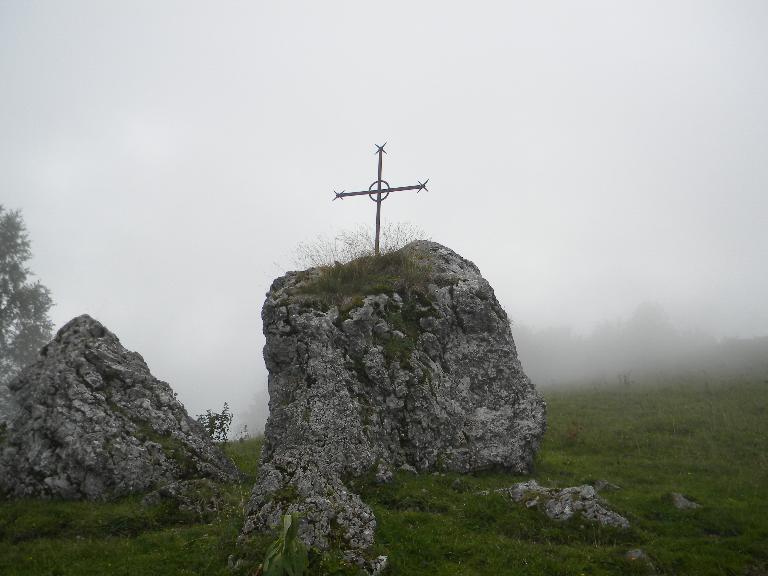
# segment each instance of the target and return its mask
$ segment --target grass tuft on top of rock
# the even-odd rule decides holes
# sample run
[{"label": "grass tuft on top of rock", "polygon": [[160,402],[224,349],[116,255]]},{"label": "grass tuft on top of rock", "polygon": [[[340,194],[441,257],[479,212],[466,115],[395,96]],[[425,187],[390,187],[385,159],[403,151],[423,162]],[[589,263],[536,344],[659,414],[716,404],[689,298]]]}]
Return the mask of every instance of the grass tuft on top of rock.
[{"label": "grass tuft on top of rock", "polygon": [[356,229],[342,231],[331,238],[320,236],[311,241],[299,244],[295,254],[295,263],[305,271],[299,273],[300,284],[296,293],[317,297],[323,304],[343,306],[352,302],[361,301],[364,296],[382,293],[395,293],[405,294],[415,289],[425,289],[431,275],[431,267],[419,254],[408,248],[409,244],[426,236],[423,231],[408,223],[384,224],[381,231],[380,255],[375,254],[375,237],[372,229],[364,226]]},{"label": "grass tuft on top of rock", "polygon": [[392,252],[379,255],[364,255],[345,263],[336,262],[331,265],[316,268],[298,288],[301,293],[317,296],[334,303],[347,299],[382,293],[405,293],[420,289],[425,290],[430,278],[430,266],[419,259],[415,253],[406,247]]}]

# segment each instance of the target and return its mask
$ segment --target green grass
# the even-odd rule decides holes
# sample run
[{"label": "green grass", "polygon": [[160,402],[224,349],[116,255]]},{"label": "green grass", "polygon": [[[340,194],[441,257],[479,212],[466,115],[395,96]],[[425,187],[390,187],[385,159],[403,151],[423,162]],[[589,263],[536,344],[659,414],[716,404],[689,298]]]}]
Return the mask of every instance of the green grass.
[{"label": "green grass", "polygon": [[[147,575],[186,574],[229,575],[227,560],[229,555],[235,553],[235,542],[243,521],[242,509],[248,497],[257,468],[261,439],[227,444],[226,450],[246,475],[244,483],[226,486],[222,509],[212,522],[204,522],[194,513],[184,513],[166,503],[143,508],[140,495],[113,502],[100,503],[35,500],[0,501],[0,572],[3,576],[22,575]],[[269,539],[265,538],[255,546],[266,548]]]},{"label": "green grass", "polygon": [[329,303],[336,304],[359,301],[358,305],[362,304],[361,297],[366,295],[408,291],[412,289],[424,287],[429,279],[430,269],[428,265],[422,262],[408,250],[402,249],[377,256],[371,255],[362,256],[346,263],[335,263],[334,265],[321,267],[317,274],[300,287],[300,293],[316,296]]},{"label": "green grass", "polygon": [[[364,486],[364,499],[372,504],[379,521],[378,546],[392,557],[391,574],[531,574],[562,575],[647,573],[647,566],[623,559],[627,549],[643,548],[659,574],[722,575],[768,574],[768,384],[761,382],[712,385],[680,382],[651,387],[587,389],[548,392],[549,425],[533,476],[542,484],[564,487],[604,479],[621,486],[621,490],[602,493],[613,509],[628,517],[633,527],[627,531],[604,529],[576,519],[564,524],[552,523],[537,511],[513,505],[499,496],[477,497],[479,490],[508,486],[519,479],[505,474],[401,476],[391,486]],[[669,492],[682,492],[704,505],[700,510],[680,511],[671,506]]]},{"label": "green grass", "polygon": [[[649,574],[648,565],[623,559],[627,550],[640,547],[648,554],[657,575],[768,575],[768,382],[707,382],[703,377],[695,382],[670,380],[662,385],[546,391],[550,424],[532,476],[545,485],[567,486],[604,479],[622,487],[603,494],[611,507],[631,520],[630,530],[603,529],[577,519],[562,524],[549,521],[540,512],[519,507],[496,495],[478,496],[480,490],[508,486],[523,477],[492,473],[463,476],[455,474],[420,475],[398,474],[391,485],[379,486],[361,481],[357,487],[378,518],[377,552],[390,556],[388,575],[568,575]],[[181,574],[225,575],[227,557],[236,552],[235,541],[242,522],[242,509],[256,471],[260,440],[229,444],[227,450],[249,477],[243,484],[226,487],[226,503],[214,521],[206,523],[164,505],[142,509],[137,496],[110,503],[27,501],[0,502],[0,575]],[[312,574],[349,574],[332,554],[311,557]],[[704,505],[698,510],[677,511],[667,497],[671,491],[681,492]],[[253,561],[261,557],[272,538],[265,536],[253,542],[246,554]]]}]

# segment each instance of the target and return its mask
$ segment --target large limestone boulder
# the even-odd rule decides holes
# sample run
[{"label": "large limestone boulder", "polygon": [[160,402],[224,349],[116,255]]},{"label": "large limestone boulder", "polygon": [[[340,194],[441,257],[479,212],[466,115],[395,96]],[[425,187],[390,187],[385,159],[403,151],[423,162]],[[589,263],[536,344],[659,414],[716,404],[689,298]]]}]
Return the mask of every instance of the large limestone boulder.
[{"label": "large limestone boulder", "polygon": [[169,385],[153,377],[141,356],[124,348],[116,336],[94,319],[84,315],[70,321],[41,352],[37,362],[24,370],[9,386],[16,406],[13,418],[0,439],[0,494],[16,497],[35,496],[74,499],[103,499],[157,488],[175,481],[199,477],[228,482],[238,478],[237,468],[212,442],[200,425],[189,416]]},{"label": "large limestone boulder", "polygon": [[466,472],[497,468],[524,474],[529,469],[545,427],[545,404],[520,366],[507,317],[489,284],[474,264],[435,242],[418,241],[403,249],[424,278],[421,282],[403,283],[391,290],[384,288],[334,301],[322,295],[321,270],[291,272],[273,282],[262,311],[266,343],[264,355],[269,374],[270,414],[266,427],[260,472],[249,503],[242,537],[276,526],[282,513],[297,511],[306,519],[300,534],[306,543],[324,550],[332,542],[341,542],[354,560],[365,557],[373,542],[376,523],[372,512],[344,480],[368,474],[386,482],[399,467],[428,471],[439,470]]}]

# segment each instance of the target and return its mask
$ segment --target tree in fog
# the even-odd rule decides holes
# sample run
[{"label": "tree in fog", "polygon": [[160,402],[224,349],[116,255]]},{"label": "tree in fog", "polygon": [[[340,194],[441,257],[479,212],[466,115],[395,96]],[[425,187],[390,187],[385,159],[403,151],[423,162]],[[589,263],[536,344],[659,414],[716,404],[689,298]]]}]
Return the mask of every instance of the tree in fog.
[{"label": "tree in fog", "polygon": [[25,366],[34,361],[39,350],[51,337],[52,325],[48,315],[52,302],[49,290],[38,281],[31,280],[31,272],[26,264],[31,257],[30,242],[21,215],[18,211],[8,211],[0,204],[0,418],[3,414],[3,409],[7,404],[7,382]]}]

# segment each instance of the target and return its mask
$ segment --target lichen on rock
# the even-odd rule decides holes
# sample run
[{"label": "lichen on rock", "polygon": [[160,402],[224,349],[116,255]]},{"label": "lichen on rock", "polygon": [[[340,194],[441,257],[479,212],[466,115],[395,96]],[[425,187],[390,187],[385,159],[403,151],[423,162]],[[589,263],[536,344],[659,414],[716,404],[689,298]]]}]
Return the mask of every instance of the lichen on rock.
[{"label": "lichen on rock", "polygon": [[41,351],[38,361],[21,372],[9,385],[17,408],[0,444],[0,493],[13,497],[51,497],[99,500],[155,489],[172,482],[194,478],[208,478],[218,481],[232,481],[240,478],[237,468],[210,439],[200,425],[189,416],[169,385],[153,377],[141,356],[124,348],[116,336],[91,317],[82,315],[67,323]]},{"label": "lichen on rock", "polygon": [[371,509],[348,487],[348,479],[368,475],[386,483],[395,470],[472,472],[491,468],[520,473],[528,472],[545,426],[545,404],[520,366],[507,315],[475,265],[438,243],[419,241],[402,248],[411,265],[421,269],[422,282],[372,284],[366,291],[332,299],[314,289],[322,280],[323,270],[291,272],[273,282],[262,311],[266,341],[264,356],[269,373],[270,415],[267,423],[259,473],[247,510],[243,536],[277,526],[283,513],[298,511],[305,519],[300,534],[306,544],[323,550],[334,544],[360,559],[367,555],[374,541],[376,521]]}]

